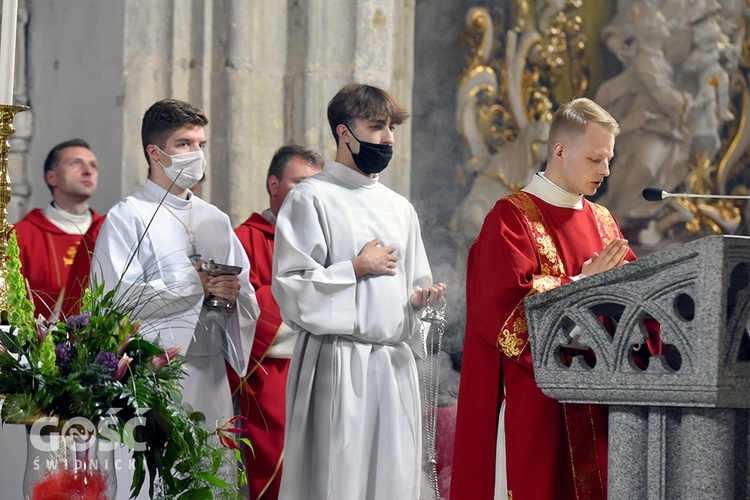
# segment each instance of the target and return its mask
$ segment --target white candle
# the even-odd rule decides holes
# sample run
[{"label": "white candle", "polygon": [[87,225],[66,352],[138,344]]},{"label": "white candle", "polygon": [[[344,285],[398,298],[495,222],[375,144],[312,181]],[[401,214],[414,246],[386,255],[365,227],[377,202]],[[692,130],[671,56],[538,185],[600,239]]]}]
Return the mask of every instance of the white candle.
[{"label": "white candle", "polygon": [[18,0],[2,0],[2,19],[0,27],[0,104],[10,105],[13,104],[13,92],[15,61],[16,29],[17,21],[17,10]]}]

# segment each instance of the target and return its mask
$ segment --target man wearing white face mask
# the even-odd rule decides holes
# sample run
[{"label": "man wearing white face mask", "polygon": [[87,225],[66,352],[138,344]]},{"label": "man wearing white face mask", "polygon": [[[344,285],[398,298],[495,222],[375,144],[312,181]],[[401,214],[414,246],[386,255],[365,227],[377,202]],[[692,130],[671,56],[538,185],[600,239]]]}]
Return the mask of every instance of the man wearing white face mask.
[{"label": "man wearing white face mask", "polygon": [[[192,193],[189,188],[202,178],[206,165],[203,149],[206,142],[205,127],[209,122],[202,110],[186,102],[169,99],[157,102],[146,111],[142,124],[142,144],[149,167],[148,179],[142,188],[122,200],[111,209],[98,237],[93,255],[91,284],[105,283],[105,290],[117,289],[118,297],[137,302],[136,314],[142,322],[141,332],[148,338],[159,336],[164,347],[181,346],[186,360],[187,375],[183,383],[183,400],[204,413],[209,428],[230,418],[234,414],[224,359],[240,374],[245,374],[259,311],[254,291],[249,281],[249,262],[226,214]],[[212,276],[200,271],[200,264],[211,259],[215,262],[243,268],[239,275]],[[210,296],[225,300],[230,306],[221,308],[206,300]]]}]

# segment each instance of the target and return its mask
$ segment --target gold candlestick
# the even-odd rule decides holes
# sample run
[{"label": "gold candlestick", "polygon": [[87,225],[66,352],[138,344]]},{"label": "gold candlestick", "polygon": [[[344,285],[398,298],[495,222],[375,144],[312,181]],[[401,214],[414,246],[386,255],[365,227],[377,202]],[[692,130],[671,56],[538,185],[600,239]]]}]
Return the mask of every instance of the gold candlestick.
[{"label": "gold candlestick", "polygon": [[15,133],[15,127],[12,122],[15,114],[29,109],[29,106],[7,105],[0,104],[0,311],[7,311],[8,297],[6,257],[8,235],[13,227],[7,220],[8,216],[7,207],[11,199],[12,192],[11,181],[8,170],[8,155],[10,148],[9,138]]}]

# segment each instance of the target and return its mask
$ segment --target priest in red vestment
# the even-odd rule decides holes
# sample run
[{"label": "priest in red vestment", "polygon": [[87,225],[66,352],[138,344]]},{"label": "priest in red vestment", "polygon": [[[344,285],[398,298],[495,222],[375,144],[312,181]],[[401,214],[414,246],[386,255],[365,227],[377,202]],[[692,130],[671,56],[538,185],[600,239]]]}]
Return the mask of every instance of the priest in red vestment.
[{"label": "priest in red vestment", "polygon": [[83,139],[74,139],[59,144],[50,151],[44,163],[45,180],[52,194],[52,202],[42,209],[34,209],[15,225],[23,273],[32,291],[36,314],[49,318],[54,311],[67,282],[68,276],[83,236],[101,216],[88,207],[88,200],[95,191],[98,183],[98,159]]},{"label": "priest in red vestment", "polygon": [[[606,500],[607,470],[607,406],[561,403],[544,395],[535,383],[523,300],[526,296],[548,290],[636,259],[612,214],[605,208],[582,198],[594,195],[608,173],[619,125],[608,113],[592,101],[584,98],[574,100],[557,111],[550,126],[546,172],[536,174],[530,184],[520,191],[499,200],[487,216],[480,233],[469,253],[467,267],[467,319],[459,395],[451,490],[451,500],[478,499],[526,500],[563,499]],[[657,329],[646,345],[656,354],[660,348]]]},{"label": "priest in red vestment", "polygon": [[95,220],[83,236],[79,245],[74,261],[70,268],[66,286],[66,290],[62,305],[62,311],[65,316],[77,314],[80,312],[81,300],[85,291],[88,287],[93,253],[97,237],[102,224],[106,220],[106,216],[102,216]]},{"label": "priest in red vestment", "polygon": [[235,230],[250,260],[250,281],[255,290],[261,311],[252,348],[250,363],[246,376],[240,379],[231,368],[227,368],[233,393],[239,402],[241,414],[247,418],[248,438],[252,444],[253,451],[245,449],[243,454],[247,469],[249,499],[277,499],[280,484],[285,420],[285,400],[287,375],[296,335],[283,324],[278,306],[271,292],[272,265],[276,215],[288,192],[303,179],[320,171],[324,160],[318,154],[295,145],[281,147],[273,157],[267,177],[267,187],[271,206],[261,214],[255,213]]}]

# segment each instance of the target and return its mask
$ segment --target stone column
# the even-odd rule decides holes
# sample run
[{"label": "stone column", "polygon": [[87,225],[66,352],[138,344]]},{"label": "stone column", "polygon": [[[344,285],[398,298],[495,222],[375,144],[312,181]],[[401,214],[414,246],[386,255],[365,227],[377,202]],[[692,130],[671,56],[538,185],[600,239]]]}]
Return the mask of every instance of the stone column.
[{"label": "stone column", "polygon": [[[295,3],[290,10],[289,27],[289,64],[286,77],[287,97],[287,134],[290,139],[316,149],[327,158],[335,156],[335,143],[327,121],[326,112],[328,102],[343,85],[354,81],[371,84],[389,90],[410,112],[412,101],[415,5],[413,1],[399,2],[392,0],[377,2],[370,0],[303,0]],[[410,192],[411,156],[411,121],[396,129],[394,158],[381,177],[383,183],[408,197]]]},{"label": "stone column", "polygon": [[[392,0],[374,2],[365,0],[356,2],[354,70],[354,80],[382,87],[392,92],[405,108],[411,112],[413,80],[413,46],[415,1],[403,2]],[[411,155],[411,131],[410,122],[406,122],[403,126],[397,128],[395,134],[394,157],[389,168],[382,173],[381,181],[393,189],[408,197],[410,193]]]},{"label": "stone column", "polygon": [[645,477],[651,460],[634,460],[633,457],[648,457],[648,440],[642,438],[648,434],[648,415],[646,409],[638,407],[622,407],[616,412],[610,412],[609,426],[623,429],[625,437],[621,436],[617,441],[609,440],[609,465],[620,472],[608,478],[609,488],[621,491],[632,491],[640,479]]},{"label": "stone column", "polygon": [[172,2],[165,0],[130,0],[125,2],[124,41],[124,93],[122,119],[123,123],[123,141],[127,146],[123,150],[121,177],[122,187],[122,196],[129,194],[142,185],[147,175],[147,163],[141,146],[140,125],[144,113],[149,106],[159,99],[173,96],[170,84],[172,35]]},{"label": "stone column", "polygon": [[214,91],[212,100],[214,119],[212,142],[212,166],[214,202],[231,215],[234,226],[240,224],[254,211],[258,211],[268,206],[268,195],[266,189],[266,171],[276,149],[288,142],[284,134],[284,108],[285,104],[284,81],[287,56],[287,12],[279,4],[264,2],[248,2],[244,0],[230,0],[224,3],[224,8],[214,11],[218,21],[228,33],[221,43],[225,47],[222,55],[217,47],[217,55],[221,58],[215,69],[213,83],[225,93],[223,98]]}]

